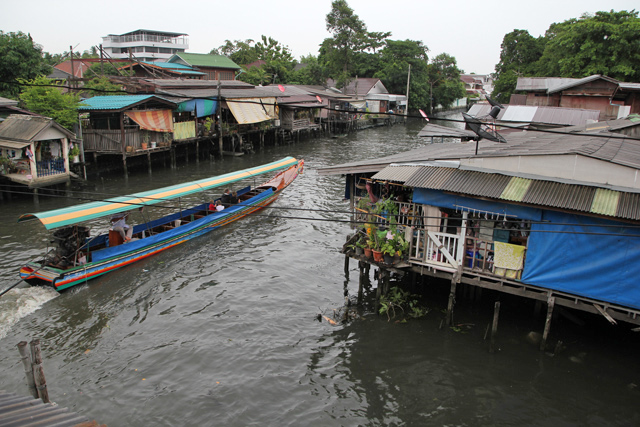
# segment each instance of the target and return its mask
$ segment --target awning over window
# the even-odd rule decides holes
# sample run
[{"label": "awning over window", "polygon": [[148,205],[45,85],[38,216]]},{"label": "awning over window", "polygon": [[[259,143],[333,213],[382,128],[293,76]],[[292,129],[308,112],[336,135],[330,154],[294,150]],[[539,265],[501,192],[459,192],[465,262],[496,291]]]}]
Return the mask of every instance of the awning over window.
[{"label": "awning over window", "polygon": [[244,124],[257,123],[270,120],[271,119],[268,114],[269,109],[273,110],[273,104],[269,105],[264,98],[244,98],[240,99],[226,99],[229,108],[239,124]]},{"label": "awning over window", "polygon": [[196,112],[196,117],[202,117],[209,116],[215,113],[217,109],[217,101],[208,99],[195,99],[183,102],[178,105],[177,112]]},{"label": "awning over window", "polygon": [[31,143],[30,141],[20,142],[16,141],[12,141],[0,139],[0,148],[3,148],[15,150],[19,150],[25,147],[30,145]]},{"label": "awning over window", "polygon": [[151,111],[128,111],[124,113],[139,125],[143,129],[160,132],[173,132],[172,110],[153,110]]}]

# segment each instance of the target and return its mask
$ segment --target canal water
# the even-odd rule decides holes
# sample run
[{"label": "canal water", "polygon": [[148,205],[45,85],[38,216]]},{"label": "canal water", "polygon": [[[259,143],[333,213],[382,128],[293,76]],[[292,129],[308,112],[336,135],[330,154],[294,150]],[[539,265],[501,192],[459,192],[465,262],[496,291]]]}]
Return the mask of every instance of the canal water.
[{"label": "canal water", "polygon": [[[459,294],[452,328],[442,327],[449,284],[426,282],[414,289],[430,312],[422,318],[400,322],[375,313],[369,292],[363,308],[348,308],[349,321],[342,324],[346,300],[354,300],[359,281],[356,265],[351,262],[349,280],[345,276],[339,249],[350,230],[347,223],[334,221],[347,219],[343,177],[318,175],[318,168],[390,154],[422,146],[428,142],[417,137],[422,121],[389,127],[372,128],[339,139],[321,138],[265,150],[242,158],[183,163],[175,170],[156,168],[131,174],[127,181],[120,176],[103,177],[71,190],[67,195],[97,197],[141,191],[245,168],[291,155],[305,160],[305,171],[269,210],[58,295],[49,289],[20,287],[0,297],[0,389],[23,395],[28,394],[16,344],[23,340],[41,339],[49,395],[59,405],[111,426],[245,425],[310,426],[490,426],[501,425],[570,426],[640,426],[639,335],[626,326],[611,327],[603,318],[573,312],[555,319],[550,340],[551,352],[539,352],[535,341],[545,319],[535,316],[533,303],[485,291],[480,297]],[[39,223],[16,223],[19,214],[65,206],[75,201],[64,198],[48,198],[16,197],[0,204],[0,290],[16,283],[19,265],[41,254],[49,235]],[[496,300],[502,303],[496,352],[490,354],[485,332]],[[93,230],[108,226],[95,220]]]}]

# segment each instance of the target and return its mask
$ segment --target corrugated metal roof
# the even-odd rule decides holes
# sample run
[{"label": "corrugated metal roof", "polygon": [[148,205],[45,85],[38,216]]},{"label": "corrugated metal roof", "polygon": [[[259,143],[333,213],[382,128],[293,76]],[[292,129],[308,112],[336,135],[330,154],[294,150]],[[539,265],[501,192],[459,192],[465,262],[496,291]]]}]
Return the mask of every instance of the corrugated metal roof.
[{"label": "corrugated metal roof", "polygon": [[533,106],[523,106],[517,105],[515,106],[509,106],[505,107],[505,111],[500,119],[501,121],[524,122],[534,122],[534,117],[539,107]]},{"label": "corrugated metal roof", "polygon": [[30,397],[24,397],[12,394],[5,391],[0,391],[0,425],[5,426],[48,426],[71,427],[84,422],[89,422],[90,420],[84,416],[71,412],[66,408],[62,408],[53,403],[44,404],[40,399],[34,399]]},{"label": "corrugated metal roof", "polygon": [[161,100],[167,103],[173,103],[175,102],[153,95],[117,95],[115,96],[96,96],[82,100],[78,110],[81,111],[106,110],[119,110],[128,108],[146,101],[154,100]]},{"label": "corrugated metal roof", "polygon": [[[589,120],[598,121],[600,113],[600,110],[579,109],[559,107],[539,107],[519,105],[506,105],[505,109],[501,110],[496,119],[499,122],[527,123],[538,124],[546,124],[567,126],[584,125]],[[468,114],[475,117],[480,117],[487,116],[491,110],[491,105],[486,103],[479,103],[473,105],[469,110]]]},{"label": "corrugated metal roof", "polygon": [[541,91],[545,92],[549,89],[561,86],[568,83],[579,80],[574,78],[545,77],[518,77],[515,91]]},{"label": "corrugated metal roof", "polygon": [[603,75],[595,74],[597,75],[592,75],[584,78],[562,84],[553,88],[548,88],[550,89],[546,92],[550,94],[558,92],[587,83],[597,80],[601,79],[616,84],[620,83],[616,80]]},{"label": "corrugated metal roof", "polygon": [[421,169],[420,166],[412,165],[390,165],[376,174],[372,176],[372,179],[399,182],[403,183],[411,177],[415,173]]},{"label": "corrugated metal roof", "polygon": [[564,209],[625,219],[640,220],[640,193],[622,193],[622,192],[576,184],[570,184],[516,177],[499,174],[431,166],[420,166],[406,179],[408,169],[400,165],[388,167],[376,175],[376,179],[403,182],[408,187],[424,188],[486,198],[524,203],[532,206]]},{"label": "corrugated metal roof", "polygon": [[620,193],[616,191],[605,189],[598,188],[595,193],[591,209],[591,212],[604,215],[610,216],[614,216],[617,212],[617,208],[620,197]]},{"label": "corrugated metal roof", "polygon": [[418,133],[418,137],[439,137],[462,138],[475,138],[476,134],[470,130],[460,129],[432,124],[428,124]]},{"label": "corrugated metal roof", "polygon": [[532,183],[532,180],[518,177],[513,177],[500,196],[501,199],[509,200],[514,201],[521,201],[524,197]]},{"label": "corrugated metal roof", "polygon": [[40,116],[16,114],[12,114],[6,119],[0,123],[0,138],[17,141],[30,141],[37,140],[37,136],[43,131],[52,127],[59,131],[61,135],[64,135],[69,138],[76,138],[74,134],[56,123],[53,119]]}]

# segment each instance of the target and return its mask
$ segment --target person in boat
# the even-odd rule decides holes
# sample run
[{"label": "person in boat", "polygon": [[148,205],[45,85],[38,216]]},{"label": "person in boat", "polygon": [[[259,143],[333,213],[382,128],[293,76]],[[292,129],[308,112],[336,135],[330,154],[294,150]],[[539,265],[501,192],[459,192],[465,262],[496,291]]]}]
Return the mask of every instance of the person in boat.
[{"label": "person in boat", "polygon": [[127,224],[126,225],[126,220],[129,214],[128,212],[124,213],[114,214],[111,219],[112,226],[112,230],[119,232],[123,239],[124,243],[131,241],[133,232],[133,227]]},{"label": "person in boat", "polygon": [[219,212],[225,209],[225,206],[220,202],[222,201],[218,200],[215,203],[215,210]]},{"label": "person in boat", "polygon": [[228,206],[230,203],[231,196],[232,196],[230,191],[227,187],[222,195],[220,199],[221,202],[223,206]]},{"label": "person in boat", "polygon": [[229,199],[229,204],[237,204],[239,201],[236,191],[233,191],[232,194]]},{"label": "person in boat", "polygon": [[213,199],[211,199],[208,206],[208,211],[211,212],[215,211],[216,210],[215,203]]}]

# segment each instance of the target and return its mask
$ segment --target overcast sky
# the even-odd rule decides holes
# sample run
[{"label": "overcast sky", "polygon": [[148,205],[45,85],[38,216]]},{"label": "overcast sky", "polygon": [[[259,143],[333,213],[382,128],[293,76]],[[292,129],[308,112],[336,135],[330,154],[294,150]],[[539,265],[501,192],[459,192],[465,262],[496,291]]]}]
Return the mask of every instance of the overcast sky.
[{"label": "overcast sky", "polygon": [[[113,0],[100,2],[93,0],[33,0],[11,1],[3,0],[0,9],[0,29],[6,33],[20,31],[31,34],[35,42],[41,45],[46,52],[61,53],[73,46],[75,51],[82,51],[101,43],[103,36],[143,29],[187,33],[189,37],[189,53],[206,53],[230,40],[260,39],[262,35],[271,37],[289,48],[296,58],[310,54],[317,55],[319,44],[330,35],[327,31],[325,18],[331,9],[331,0],[289,0],[195,1],[157,0],[153,1]],[[638,1],[616,0],[554,0],[523,1],[507,0],[462,1],[450,0],[433,1],[429,0],[409,1],[348,0],[348,4],[366,25],[369,31],[383,32],[391,31],[393,40],[420,40],[428,47],[430,57],[445,52],[455,57],[460,68],[467,73],[484,74],[494,72],[495,64],[499,61],[500,47],[504,35],[516,29],[525,29],[534,37],[542,35],[552,23],[603,10],[631,10],[639,7]]]}]

